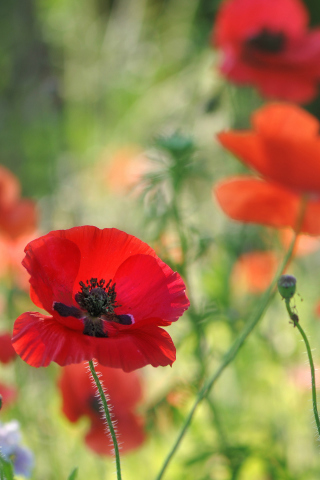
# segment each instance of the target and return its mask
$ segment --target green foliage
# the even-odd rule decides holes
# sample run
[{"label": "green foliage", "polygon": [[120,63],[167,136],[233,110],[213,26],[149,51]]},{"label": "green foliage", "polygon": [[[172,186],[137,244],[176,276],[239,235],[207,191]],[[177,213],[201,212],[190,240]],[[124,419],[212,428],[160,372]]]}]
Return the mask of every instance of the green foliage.
[{"label": "green foliage", "polygon": [[70,474],[68,478],[68,480],[76,480],[78,473],[78,468],[74,468]]},{"label": "green foliage", "polygon": [[0,480],[14,480],[14,476],[13,467],[11,462],[7,461],[0,455]]}]

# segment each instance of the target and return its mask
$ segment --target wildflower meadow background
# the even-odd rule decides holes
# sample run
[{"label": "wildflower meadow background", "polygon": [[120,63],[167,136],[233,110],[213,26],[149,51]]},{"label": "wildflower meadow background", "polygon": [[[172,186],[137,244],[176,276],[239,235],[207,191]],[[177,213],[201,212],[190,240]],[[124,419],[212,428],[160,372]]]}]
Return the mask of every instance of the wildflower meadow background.
[{"label": "wildflower meadow background", "polygon": [[[67,480],[131,480],[314,480],[320,477],[320,425],[306,347],[300,329],[308,336],[315,366],[315,383],[319,383],[317,367],[320,363],[320,11],[318,0],[19,0],[0,3],[0,231],[0,479]],[[114,449],[90,374],[94,364],[104,384],[119,444],[121,471],[114,457]],[[275,289],[281,273],[295,276],[297,295],[283,299]],[[285,277],[285,290],[292,287],[292,277]]]}]

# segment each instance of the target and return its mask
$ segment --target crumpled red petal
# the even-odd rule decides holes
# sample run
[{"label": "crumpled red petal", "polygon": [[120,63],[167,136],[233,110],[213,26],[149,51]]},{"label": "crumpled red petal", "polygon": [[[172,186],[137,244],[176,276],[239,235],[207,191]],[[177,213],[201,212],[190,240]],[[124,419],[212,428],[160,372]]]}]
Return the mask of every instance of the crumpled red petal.
[{"label": "crumpled red petal", "polygon": [[299,204],[299,197],[284,189],[275,185],[250,177],[242,176],[244,177],[235,177],[218,183],[214,188],[214,193],[222,209],[227,215],[235,220],[265,224],[276,227],[287,226],[294,227],[297,220],[297,215]]},{"label": "crumpled red petal", "polygon": [[[241,176],[219,182],[213,189],[214,194],[218,201],[222,209],[227,215],[235,220],[245,222],[249,222],[267,225],[278,228],[283,227],[290,227],[296,230],[302,199],[301,195],[296,195],[290,191],[271,183],[248,176]],[[308,200],[303,222],[300,228],[300,233],[307,233],[311,235],[320,235],[320,200]]]},{"label": "crumpled red petal", "polygon": [[95,278],[108,280],[113,278],[120,265],[129,257],[136,254],[146,254],[156,257],[154,250],[145,243],[133,236],[114,228],[100,230],[99,228],[92,226],[82,226],[73,228],[66,230],[54,231],[49,234],[52,236],[72,241],[78,248],[81,253],[81,262],[77,277],[74,283],[73,295],[79,291],[79,282],[88,280]]},{"label": "crumpled red petal", "polygon": [[117,300],[124,307],[117,308],[117,314],[132,314],[136,322],[148,318],[158,318],[164,321],[163,325],[176,321],[190,305],[190,303],[185,294],[185,285],[180,276],[167,265],[151,256],[139,254],[129,257],[125,262],[121,264],[115,275],[114,280],[116,284]]},{"label": "crumpled red petal", "polygon": [[54,314],[53,305],[54,301],[61,302],[67,305],[73,305],[73,301],[72,294],[74,282],[79,269],[81,255],[79,249],[73,242],[50,235],[50,234],[32,241],[28,244],[25,250],[26,255],[22,263],[31,276],[30,281],[32,298],[37,306],[42,307],[49,313]]},{"label": "crumpled red petal", "polygon": [[237,131],[223,132],[217,136],[223,146],[241,159],[245,164],[254,169],[266,178],[298,192],[315,192],[320,193],[320,147],[319,124],[316,118],[295,105],[271,104],[257,111],[253,116],[253,124],[256,131],[235,132]]},{"label": "crumpled red petal", "polygon": [[175,346],[167,332],[155,325],[145,325],[143,329],[133,328],[118,332],[118,336],[107,338],[98,338],[85,335],[80,331],[72,330],[64,326],[52,317],[42,315],[36,312],[28,312],[21,315],[16,321],[14,327],[12,343],[15,350],[25,362],[34,367],[47,366],[52,360],[62,366],[94,359],[103,365],[115,368],[122,368],[126,373],[150,364],[155,367],[171,365],[175,360]]}]

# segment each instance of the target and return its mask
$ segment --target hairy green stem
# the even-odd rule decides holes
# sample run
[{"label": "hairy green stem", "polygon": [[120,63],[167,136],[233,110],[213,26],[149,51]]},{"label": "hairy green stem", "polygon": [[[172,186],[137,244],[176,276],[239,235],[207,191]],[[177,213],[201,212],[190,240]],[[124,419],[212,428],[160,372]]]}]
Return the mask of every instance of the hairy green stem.
[{"label": "hairy green stem", "polygon": [[[276,291],[275,286],[280,275],[285,269],[291,258],[293,252],[300,226],[303,213],[301,213],[296,231],[296,232],[290,246],[276,275],[269,287],[262,297],[256,310],[249,318],[247,323],[242,332],[225,355],[220,365],[211,378],[207,381],[199,392],[195,401],[173,446],[165,460],[156,480],[161,480],[171,460],[179,446],[184,436],[201,401],[207,396],[213,386],[225,369],[234,359],[251,332],[257,324],[266,310],[269,304],[274,296]],[[302,203],[301,212],[304,212],[304,206]]]},{"label": "hairy green stem", "polygon": [[316,424],[319,436],[320,436],[320,423],[318,410],[317,405],[316,385],[315,378],[315,370],[311,351],[308,339],[304,331],[300,325],[299,323],[295,325],[298,329],[304,341],[307,350],[309,361],[311,374],[312,386],[312,396],[313,410]]},{"label": "hairy green stem", "polygon": [[98,390],[103,406],[107,422],[112,439],[114,447],[116,464],[117,472],[117,480],[122,480],[121,473],[120,457],[119,450],[116,435],[113,425],[108,405],[107,400],[102,387],[101,383],[97,374],[95,370],[94,365],[92,360],[88,361],[91,373],[94,380]]},{"label": "hairy green stem", "polygon": [[304,331],[299,322],[298,316],[292,310],[290,304],[290,299],[285,299],[286,306],[289,316],[293,321],[294,325],[299,331],[302,337],[306,347],[309,361],[311,374],[312,392],[312,397],[313,411],[316,424],[319,436],[320,438],[320,422],[317,404],[316,384],[315,377],[315,371],[313,359],[311,350],[309,342],[307,337]]}]

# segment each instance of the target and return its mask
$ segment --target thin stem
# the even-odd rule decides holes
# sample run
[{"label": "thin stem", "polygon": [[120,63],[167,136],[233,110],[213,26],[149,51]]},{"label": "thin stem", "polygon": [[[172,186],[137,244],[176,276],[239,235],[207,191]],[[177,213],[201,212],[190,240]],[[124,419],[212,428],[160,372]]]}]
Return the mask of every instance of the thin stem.
[{"label": "thin stem", "polygon": [[88,361],[91,373],[91,374],[96,384],[103,406],[107,422],[114,446],[116,463],[117,473],[117,480],[122,480],[121,473],[120,457],[119,450],[116,435],[113,425],[108,405],[103,389],[98,376],[95,370],[94,365],[92,360]]},{"label": "thin stem", "polygon": [[297,323],[296,326],[298,329],[304,341],[307,350],[309,361],[311,374],[312,388],[312,396],[313,410],[316,424],[319,436],[320,436],[320,424],[319,415],[317,407],[316,383],[315,380],[315,371],[313,359],[308,339],[304,331],[299,323]]},{"label": "thin stem", "polygon": [[320,436],[320,422],[317,404],[316,384],[315,377],[315,371],[313,359],[311,350],[309,342],[307,337],[304,331],[299,322],[298,315],[293,312],[290,305],[290,299],[285,299],[286,308],[288,312],[289,316],[293,321],[294,327],[297,327],[302,337],[306,347],[309,361],[311,374],[312,392],[312,399],[314,416],[319,436]]},{"label": "thin stem", "polygon": [[267,290],[262,297],[256,310],[250,317],[242,332],[225,355],[220,365],[216,371],[199,392],[194,404],[189,413],[180,432],[159,473],[155,480],[161,480],[171,460],[179,446],[191,422],[195,412],[198,406],[201,402],[208,394],[213,386],[227,366],[233,361],[240,349],[251,332],[257,324],[263,315],[276,292],[275,287],[278,277],[285,269],[291,258],[299,231],[305,206],[304,205],[304,201],[302,201],[301,210],[297,224],[297,227],[291,244],[275,277]]}]

